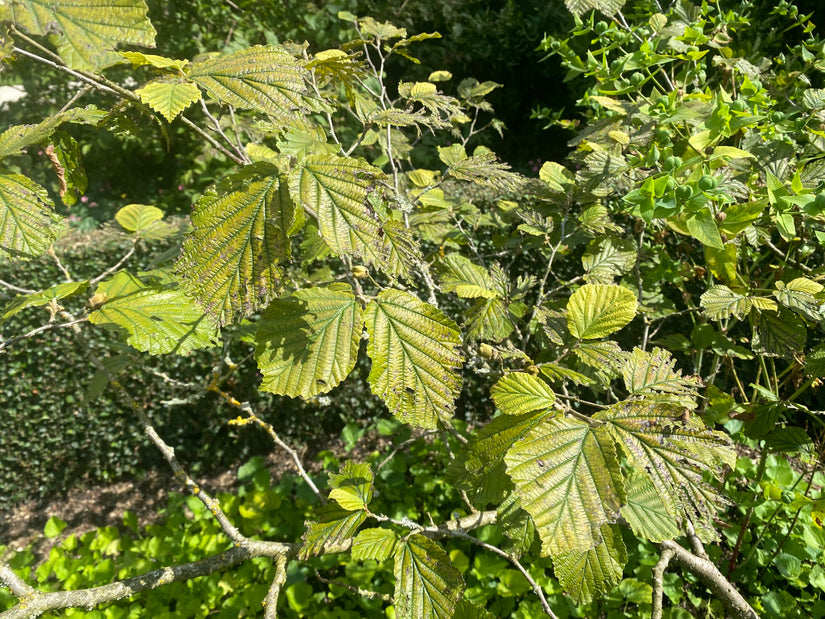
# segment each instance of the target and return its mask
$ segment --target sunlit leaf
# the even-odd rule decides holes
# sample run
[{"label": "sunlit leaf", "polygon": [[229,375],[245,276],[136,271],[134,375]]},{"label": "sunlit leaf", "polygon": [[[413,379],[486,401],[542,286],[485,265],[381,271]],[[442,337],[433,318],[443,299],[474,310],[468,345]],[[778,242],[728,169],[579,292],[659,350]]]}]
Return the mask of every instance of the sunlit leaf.
[{"label": "sunlit leaf", "polygon": [[10,171],[0,170],[0,259],[24,259],[38,256],[46,251],[57,237],[61,229],[61,218],[55,214],[46,190],[27,177]]},{"label": "sunlit leaf", "polygon": [[499,342],[508,337],[513,331],[515,326],[503,298],[477,298],[465,314],[465,326],[468,337]]},{"label": "sunlit leaf", "polygon": [[381,268],[386,266],[388,251],[381,237],[381,223],[376,213],[369,204],[368,197],[377,190],[377,182],[383,175],[379,170],[355,159],[330,155],[310,155],[290,175],[290,189],[295,199],[317,218],[321,235],[332,250],[341,255],[353,255]]},{"label": "sunlit leaf", "polygon": [[792,312],[783,309],[779,312],[761,312],[758,319],[754,325],[754,335],[752,343],[753,351],[763,355],[772,356],[777,356],[792,360],[795,354],[801,353],[804,349],[807,339],[807,329],[801,318]]},{"label": "sunlit leaf", "polygon": [[363,325],[362,309],[348,284],[333,284],[329,286],[298,290],[288,297],[274,300],[263,314],[256,335],[256,359],[262,376],[261,390],[288,396],[308,398],[330,391],[348,376],[356,362]]},{"label": "sunlit leaf", "polygon": [[184,242],[182,255],[177,264],[177,270],[186,288],[206,310],[223,324],[229,322],[239,315],[248,315],[265,306],[278,291],[281,272],[277,263],[288,255],[288,236],[279,226],[285,212],[295,208],[284,185],[279,180],[276,168],[265,162],[248,166],[241,171],[222,180],[199,199],[192,215],[193,230]]},{"label": "sunlit leaf", "polygon": [[394,600],[397,619],[451,619],[457,603],[463,594],[464,582],[460,573],[451,563],[448,555],[437,543],[419,534],[414,534],[405,540],[398,543],[395,555],[394,573],[396,581]]},{"label": "sunlit leaf", "polygon": [[608,17],[613,15],[624,6],[626,0],[565,0],[565,6],[573,13],[580,17],[589,11],[595,9],[600,11]]},{"label": "sunlit leaf", "polygon": [[372,499],[373,491],[373,474],[369,464],[349,461],[344,464],[339,473],[330,474],[330,483],[331,489],[329,498],[335,501],[342,507],[350,511],[364,510]]},{"label": "sunlit leaf", "polygon": [[16,0],[0,4],[0,20],[11,21],[36,35],[57,35],[58,52],[69,67],[81,70],[94,70],[114,64],[121,59],[121,55],[113,51],[118,44],[131,44],[154,47],[155,31],[147,15],[148,9],[144,0],[116,0],[104,3],[94,0]]},{"label": "sunlit leaf", "polygon": [[374,560],[380,562],[385,560],[395,553],[398,537],[391,529],[371,528],[360,531],[353,541],[351,554],[353,559],[357,561]]},{"label": "sunlit leaf", "polygon": [[0,314],[0,324],[4,323],[8,319],[24,309],[31,307],[36,307],[48,305],[60,300],[84,292],[88,286],[87,280],[80,282],[71,282],[59,284],[42,291],[30,294],[22,295],[18,295],[4,308]]},{"label": "sunlit leaf", "polygon": [[372,363],[369,382],[373,392],[384,400],[392,413],[402,421],[426,428],[435,428],[439,420],[445,421],[452,417],[461,382],[459,371],[462,362],[460,334],[455,324],[438,309],[403,291],[388,289],[381,292],[367,307],[365,313],[366,325],[370,336],[367,351]]},{"label": "sunlit leaf", "polygon": [[587,273],[586,280],[591,283],[598,283],[609,284],[613,283],[614,277],[629,271],[635,265],[637,251],[632,242],[628,240],[609,236],[596,239],[590,243],[582,258],[582,265]]},{"label": "sunlit leaf", "polygon": [[604,337],[622,328],[632,321],[635,315],[637,305],[636,296],[629,290],[618,285],[586,284],[571,295],[567,307],[567,324],[571,334],[578,339],[596,339]]},{"label": "sunlit leaf", "polygon": [[644,351],[639,348],[633,350],[622,371],[626,388],[629,393],[636,395],[645,395],[657,393],[670,394],[690,399],[696,397],[698,389],[702,386],[702,382],[698,377],[692,376],[685,377],[679,370],[675,369],[676,359],[667,351],[656,347],[650,352]]},{"label": "sunlit leaf", "polygon": [[735,292],[726,286],[721,285],[712,286],[701,296],[700,303],[709,319],[714,320],[718,320],[726,318],[730,316],[735,316],[741,320],[746,316],[752,307],[752,303],[750,298]]},{"label": "sunlit leaf", "polygon": [[216,346],[216,326],[180,289],[149,286],[131,274],[121,271],[110,279],[99,284],[95,293],[106,301],[89,315],[89,321],[94,324],[118,327],[126,331],[128,344],[139,350],[153,355],[173,353],[183,355],[197,349]]},{"label": "sunlit leaf", "polygon": [[486,269],[475,264],[465,257],[457,253],[452,253],[445,257],[441,271],[441,288],[446,292],[454,292],[461,298],[493,298],[501,295],[495,288],[495,284]]},{"label": "sunlit leaf", "polygon": [[613,441],[607,431],[576,419],[561,417],[545,419],[516,442],[505,456],[507,471],[515,486],[523,508],[531,515],[541,538],[543,554],[555,555],[572,550],[588,550],[598,543],[600,526],[616,521],[623,498],[621,475]]},{"label": "sunlit leaf", "polygon": [[272,46],[255,46],[226,55],[213,57],[192,64],[188,77],[201,86],[214,98],[238,108],[253,109],[283,120],[288,124],[295,110],[307,109],[308,104],[306,80],[307,72],[292,55],[280,47]]},{"label": "sunlit leaf", "polygon": [[521,372],[512,372],[500,379],[491,389],[491,396],[497,407],[507,414],[512,415],[520,415],[533,411],[550,409],[555,401],[555,395],[545,382],[527,373]]},{"label": "sunlit leaf", "polygon": [[647,475],[655,487],[667,512],[677,514],[679,521],[688,518],[707,535],[713,531],[712,517],[720,507],[727,505],[727,500],[711,485],[702,478],[706,471],[718,479],[723,475],[722,463],[734,466],[735,456],[730,439],[725,434],[708,429],[702,421],[682,406],[660,402],[632,401],[617,404],[606,410],[595,413],[593,418],[604,422],[634,469]]},{"label": "sunlit leaf", "polygon": [[323,553],[324,544],[336,544],[353,537],[356,533],[359,526],[363,523],[367,516],[364,510],[352,511],[344,509],[334,502],[316,508],[313,520],[308,521],[306,530],[303,537],[303,544],[298,557],[304,559]]},{"label": "sunlit leaf", "polygon": [[200,99],[201,95],[200,91],[196,85],[186,81],[156,81],[148,84],[135,92],[145,104],[155,111],[161,114],[170,122],[176,118],[182,111]]},{"label": "sunlit leaf", "polygon": [[619,527],[615,525],[603,524],[595,535],[597,541],[592,548],[567,550],[553,557],[554,571],[560,583],[576,604],[587,604],[597,597],[611,590],[621,581],[624,566],[627,561],[627,553]]},{"label": "sunlit leaf", "polygon": [[776,290],[773,294],[781,304],[795,311],[806,319],[817,322],[824,318],[821,307],[822,301],[814,296],[822,292],[823,286],[815,281],[802,277],[785,283],[780,281],[776,282]]},{"label": "sunlit leaf", "polygon": [[621,513],[636,535],[643,538],[656,543],[669,539],[673,539],[679,535],[675,512],[669,510],[649,477],[634,469],[625,478],[626,503],[622,508]]}]

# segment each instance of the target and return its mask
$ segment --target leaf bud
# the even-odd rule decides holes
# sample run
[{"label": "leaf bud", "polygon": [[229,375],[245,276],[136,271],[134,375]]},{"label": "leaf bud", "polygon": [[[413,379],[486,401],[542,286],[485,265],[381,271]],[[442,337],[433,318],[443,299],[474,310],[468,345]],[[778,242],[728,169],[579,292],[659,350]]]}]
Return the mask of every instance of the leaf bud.
[{"label": "leaf bud", "polygon": [[490,359],[494,357],[496,352],[494,348],[490,345],[486,343],[481,343],[478,349],[479,356],[485,359]]},{"label": "leaf bud", "polygon": [[529,374],[533,376],[537,376],[538,375],[540,371],[537,365],[531,364],[525,368],[525,371]]},{"label": "leaf bud", "polygon": [[362,265],[356,265],[352,267],[352,274],[355,278],[360,279],[365,279],[369,276],[369,272],[367,268]]},{"label": "leaf bud", "polygon": [[108,296],[104,293],[95,293],[88,301],[88,305],[90,309],[95,310],[99,308],[107,302]]}]

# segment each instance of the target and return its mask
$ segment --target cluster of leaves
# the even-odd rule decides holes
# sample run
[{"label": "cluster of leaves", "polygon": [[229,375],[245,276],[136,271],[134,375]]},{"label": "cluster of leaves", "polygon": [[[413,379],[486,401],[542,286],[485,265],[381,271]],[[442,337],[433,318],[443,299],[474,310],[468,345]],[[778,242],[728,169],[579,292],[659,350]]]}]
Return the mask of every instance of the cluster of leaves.
[{"label": "cluster of leaves", "polygon": [[[448,479],[465,501],[435,532],[486,544],[448,524],[458,517],[491,514],[503,533],[501,554],[517,567],[520,557],[551,568],[573,602],[584,605],[620,584],[629,553],[625,538],[660,544],[693,529],[705,543],[719,539],[714,517],[731,503],[720,490],[727,472],[737,464],[731,436],[815,462],[813,388],[822,374],[823,287],[818,280],[823,230],[823,93],[814,82],[825,68],[823,44],[791,4],[778,5],[772,15],[803,30],[804,40],[778,55],[776,71],[758,47],[736,47],[736,35],[748,25],[746,13],[680,1],[663,14],[643,3],[625,18],[618,2],[567,2],[577,22],[569,40],[546,40],[543,47],[560,55],[571,76],[586,79],[587,126],[575,139],[569,166],[547,162],[536,179],[521,178],[485,147],[468,148],[482,125],[498,127],[486,98],[498,85],[467,79],[450,88],[452,75],[434,71],[426,81],[388,83],[385,64],[393,56],[414,60],[415,45],[439,34],[412,35],[392,24],[341,12],[358,37],[339,48],[312,53],[303,45],[259,45],[190,60],[131,51],[115,52],[116,44],[152,45],[154,32],[140,0],[108,6],[104,29],[84,3],[67,1],[60,12],[36,3],[0,7],[0,19],[12,23],[5,52],[37,56],[34,35],[53,35],[61,64],[119,99],[110,109],[71,106],[35,125],[13,126],[0,136],[0,155],[9,169],[0,172],[0,257],[20,260],[45,253],[62,229],[49,193],[14,163],[26,148],[42,145],[49,154],[60,200],[69,206],[84,174],[70,141],[55,138],[68,122],[92,127],[125,126],[133,109],[188,126],[237,167],[197,199],[178,259],[159,260],[152,270],[110,272],[17,297],[6,316],[44,305],[69,325],[63,301],[90,289],[85,328],[109,327],[146,355],[189,354],[239,336],[257,365],[263,391],[323,403],[334,388],[349,381],[359,359],[369,359],[369,388],[399,423],[454,436]],[[394,612],[403,617],[485,616],[485,598],[475,596],[447,548],[408,510],[376,500],[382,466],[346,461],[330,479],[329,502],[312,511],[298,561],[310,561],[337,544],[350,544],[354,561],[392,562]],[[499,414],[480,428],[468,428],[454,419],[465,367],[490,378],[490,397]],[[117,211],[117,223],[138,240],[162,231],[164,214],[152,205],[129,205]],[[804,493],[790,501],[820,527],[823,500]],[[112,66],[132,66],[138,87],[130,91],[105,77]],[[439,140],[429,170],[413,164],[429,133]],[[202,103],[212,134],[185,116],[194,103]],[[582,16],[592,7],[614,17],[610,22]],[[44,10],[61,34],[44,27]],[[742,543],[729,549],[734,564]]]}]

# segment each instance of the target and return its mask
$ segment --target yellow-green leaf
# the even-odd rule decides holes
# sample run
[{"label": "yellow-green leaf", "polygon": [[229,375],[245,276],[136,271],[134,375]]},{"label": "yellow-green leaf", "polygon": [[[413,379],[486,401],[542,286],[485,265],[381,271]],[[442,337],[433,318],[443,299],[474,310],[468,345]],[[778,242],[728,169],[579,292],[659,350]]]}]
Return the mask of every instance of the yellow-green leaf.
[{"label": "yellow-green leaf", "polygon": [[395,553],[398,537],[391,529],[373,528],[363,530],[354,538],[351,552],[353,560],[359,561],[374,560],[380,562],[384,561]]},{"label": "yellow-green leaf", "polygon": [[545,419],[514,444],[505,457],[507,472],[515,485],[523,509],[531,515],[541,538],[543,554],[555,555],[572,550],[586,551],[598,543],[598,532],[601,525],[616,522],[624,496],[619,465],[613,441],[608,432],[585,422],[565,417],[554,417]]},{"label": "yellow-green leaf", "polygon": [[624,566],[627,561],[626,549],[618,526],[605,524],[597,532],[595,544],[592,548],[568,550],[554,557],[554,571],[560,582],[575,604],[587,604],[597,597],[611,590],[621,581]]},{"label": "yellow-green leaf", "polygon": [[407,292],[390,289],[381,292],[374,301],[370,302],[365,312],[366,324],[370,336],[367,351],[373,365],[368,379],[373,393],[381,397],[394,415],[404,422],[431,429],[436,428],[439,421],[446,421],[451,418],[460,389],[461,381],[460,371],[462,360],[460,334],[455,324],[439,310]]},{"label": "yellow-green leaf", "polygon": [[188,292],[194,296],[202,306],[223,325],[239,315],[248,315],[266,306],[279,290],[281,271],[277,263],[289,255],[289,239],[282,223],[295,207],[284,184],[279,181],[277,168],[267,163],[256,163],[248,166],[239,172],[224,179],[204,194],[195,205],[192,217],[193,230],[184,241],[182,255],[177,264],[177,271]]},{"label": "yellow-green leaf", "polygon": [[676,515],[662,499],[652,481],[645,475],[634,469],[625,479],[626,503],[622,508],[622,514],[636,535],[653,542],[658,543],[668,539],[673,539],[679,535],[679,528],[677,524]]},{"label": "yellow-green leaf", "polygon": [[309,155],[302,164],[289,174],[290,188],[293,196],[317,218],[321,235],[332,250],[341,255],[354,255],[381,268],[387,261],[385,245],[381,238],[381,223],[377,215],[369,205],[368,197],[377,190],[377,181],[384,176],[381,171],[355,159],[330,155]]},{"label": "yellow-green leaf", "polygon": [[0,314],[0,324],[1,324],[17,313],[26,308],[48,305],[59,300],[81,293],[88,287],[88,281],[81,282],[71,282],[59,284],[42,291],[25,295],[18,295],[4,308]]},{"label": "yellow-green leaf", "polygon": [[131,44],[153,47],[156,33],[147,16],[148,9],[144,0],[114,0],[107,2],[96,0],[16,0],[0,4],[0,21],[10,21],[36,35],[57,35],[58,52],[69,67],[80,70],[95,70],[118,62],[123,57],[113,51],[118,44]]},{"label": "yellow-green leaf", "polygon": [[200,348],[216,346],[216,326],[180,289],[149,286],[128,272],[119,272],[109,280],[99,283],[95,293],[105,299],[105,303],[89,315],[90,323],[124,329],[127,334],[127,343],[139,350],[153,355],[174,353],[183,355]]},{"label": "yellow-green leaf", "polygon": [[255,46],[231,54],[209,58],[191,65],[189,78],[206,89],[213,98],[242,109],[253,109],[288,122],[296,110],[307,109],[307,91],[306,82],[307,72],[292,55],[282,48],[274,46]]},{"label": "yellow-green leaf", "polygon": [[137,67],[146,65],[161,69],[176,69],[178,73],[183,74],[185,67],[189,64],[189,60],[179,60],[151,54],[146,54],[139,52],[123,52],[121,55],[131,62],[133,67]]},{"label": "yellow-green leaf", "polygon": [[419,534],[415,534],[398,543],[395,555],[394,573],[396,581],[394,600],[397,619],[452,619],[457,602],[462,597],[464,582],[459,572],[452,564],[446,552],[435,542]]},{"label": "yellow-green leaf", "polygon": [[24,259],[38,256],[45,252],[56,238],[61,228],[61,218],[54,213],[53,206],[46,190],[27,177],[10,171],[0,170],[0,259]]},{"label": "yellow-green leaf", "polygon": [[138,204],[130,204],[120,209],[114,217],[124,230],[131,232],[139,232],[151,227],[163,218],[164,214],[162,210],[152,205]]},{"label": "yellow-green leaf", "polygon": [[460,298],[485,298],[490,299],[500,296],[490,275],[487,270],[479,266],[460,254],[452,253],[445,257],[441,271],[441,288],[446,292],[455,292]]},{"label": "yellow-green leaf", "polygon": [[358,528],[366,518],[366,512],[362,510],[350,511],[343,508],[333,501],[316,509],[313,520],[307,522],[307,528],[303,538],[303,544],[298,558],[305,559],[318,554],[322,554],[325,544],[337,544],[354,536]]},{"label": "yellow-green leaf", "polygon": [[507,414],[512,415],[519,415],[538,410],[546,410],[551,408],[555,401],[555,395],[546,383],[535,376],[522,372],[512,372],[500,379],[491,389],[491,396],[497,407]]},{"label": "yellow-green leaf", "polygon": [[201,94],[197,86],[191,82],[181,81],[170,82],[160,81],[151,83],[135,91],[143,103],[162,115],[170,122],[176,118],[179,114],[193,103],[199,101]]},{"label": "yellow-green leaf", "polygon": [[261,390],[287,396],[309,398],[329,391],[343,381],[353,368],[356,361],[363,324],[362,310],[347,284],[333,284],[327,287],[302,289],[285,298],[274,300],[264,313],[258,327],[255,356],[263,376]]},{"label": "yellow-green leaf", "polygon": [[629,290],[617,285],[595,284],[586,284],[571,295],[567,308],[567,322],[570,333],[578,339],[595,339],[607,336],[622,328],[632,321],[635,316],[637,301],[635,295]]}]

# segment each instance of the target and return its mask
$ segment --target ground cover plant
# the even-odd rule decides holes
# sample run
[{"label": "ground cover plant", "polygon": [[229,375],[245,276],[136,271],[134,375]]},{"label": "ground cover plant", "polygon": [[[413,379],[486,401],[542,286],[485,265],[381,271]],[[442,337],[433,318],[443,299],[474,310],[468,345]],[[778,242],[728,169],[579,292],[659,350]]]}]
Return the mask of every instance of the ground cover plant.
[{"label": "ground cover plant", "polygon": [[[79,607],[101,616],[263,615],[440,617],[533,616],[823,616],[822,449],[823,289],[825,50],[809,19],[788,2],[776,6],[567,0],[575,25],[567,38],[546,37],[540,48],[560,61],[580,91],[584,117],[544,116],[566,127],[578,126],[568,161],[543,164],[536,179],[517,174],[475,139],[483,130],[503,130],[487,98],[499,85],[432,70],[426,80],[389,82],[390,65],[416,62],[416,48],[438,37],[343,11],[337,15],[354,37],[335,49],[272,41],[183,59],[148,51],[156,35],[142,0],[15,2],[0,6],[5,62],[23,58],[75,77],[78,85],[59,110],[35,124],[12,126],[0,135],[0,255],[9,262],[49,256],[64,281],[34,287],[23,278],[0,282],[12,294],[0,320],[40,312],[42,326],[6,336],[1,349],[30,345],[35,337],[66,331],[97,371],[98,389],[113,392],[192,496],[171,501],[168,524],[142,530],[128,513],[122,530],[106,529],[62,540],[39,566],[30,552],[2,553],[0,617],[30,617]],[[196,200],[178,251],[159,254],[149,267],[134,267],[134,247],[177,232],[154,204],[122,204],[113,220],[132,245],[117,262],[84,279],[51,248],[89,183],[79,139],[90,130],[138,141],[173,135],[169,126],[197,136],[228,171]],[[262,432],[291,457],[298,475],[273,484],[257,459],[242,467],[243,490],[217,499],[195,480],[154,422],[177,404],[135,392],[116,348],[86,335],[103,332],[149,359],[219,350],[199,379],[163,375],[182,400],[204,391],[225,402],[236,428]],[[342,384],[364,384],[388,412],[374,423],[392,441],[387,452],[352,461],[325,454],[328,475],[312,478],[295,450],[276,432],[278,413],[234,392],[234,376],[252,366],[260,373],[260,390],[326,409]],[[468,386],[485,395],[471,417],[461,403]],[[59,536],[63,524],[53,519],[45,534]]]}]

